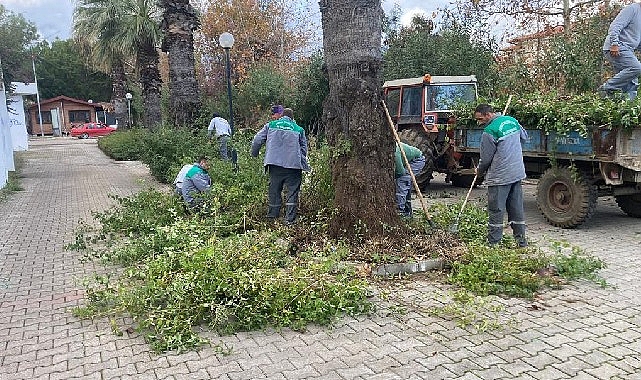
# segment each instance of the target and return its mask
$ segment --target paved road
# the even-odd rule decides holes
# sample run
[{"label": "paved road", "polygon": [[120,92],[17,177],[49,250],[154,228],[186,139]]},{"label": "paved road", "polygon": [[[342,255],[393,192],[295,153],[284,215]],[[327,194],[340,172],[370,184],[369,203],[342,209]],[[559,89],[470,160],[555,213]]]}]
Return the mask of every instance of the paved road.
[{"label": "paved road", "polygon": [[[593,220],[578,230],[559,230],[546,225],[536,211],[531,193],[534,186],[526,186],[530,236],[545,245],[549,240],[564,239],[605,260],[609,267],[601,273],[615,288],[601,288],[590,282],[580,282],[556,291],[549,291],[535,300],[497,299],[506,309],[494,319],[504,324],[502,329],[481,332],[460,328],[454,322],[430,316],[425,310],[447,296],[451,289],[420,277],[406,282],[383,284],[391,288],[390,301],[403,299],[403,308],[393,307],[393,303],[381,301],[378,311],[370,316],[343,319],[332,329],[313,327],[303,334],[287,330],[244,333],[221,337],[211,336],[213,342],[232,349],[230,355],[222,355],[213,347],[182,354],[152,354],[140,336],[114,336],[105,321],[79,321],[69,313],[69,308],[82,303],[82,293],[76,281],[97,268],[79,263],[77,255],[63,250],[79,219],[89,219],[92,210],[101,210],[113,203],[106,194],[128,195],[151,183],[145,168],[136,163],[116,163],[102,156],[94,140],[54,138],[31,141],[30,151],[21,153],[24,192],[16,193],[0,205],[0,379],[351,379],[641,379],[641,220],[626,217],[609,199],[602,201]],[[436,183],[430,196],[453,189]],[[483,189],[475,190],[475,197],[482,196]]]}]

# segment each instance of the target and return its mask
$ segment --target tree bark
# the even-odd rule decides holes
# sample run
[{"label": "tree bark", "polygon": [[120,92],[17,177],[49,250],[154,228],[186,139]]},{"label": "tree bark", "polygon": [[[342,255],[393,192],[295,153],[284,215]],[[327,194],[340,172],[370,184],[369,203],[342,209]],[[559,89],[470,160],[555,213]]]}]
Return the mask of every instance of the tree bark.
[{"label": "tree bark", "polygon": [[382,11],[380,0],[320,0],[322,18],[324,54],[328,73],[330,92],[324,104],[323,116],[326,121],[328,141],[335,149],[336,157],[332,163],[332,173],[335,190],[335,206],[338,212],[330,224],[330,234],[335,237],[348,237],[354,235],[354,228],[365,224],[368,228],[359,230],[366,235],[381,234],[383,225],[395,225],[399,222],[394,199],[393,156],[394,142],[384,118],[380,104],[381,94],[380,72],[382,57],[381,51]]},{"label": "tree bark", "polygon": [[111,100],[114,105],[115,118],[117,119],[119,127],[124,127],[127,123],[128,111],[125,97],[126,89],[126,76],[123,60],[119,60],[113,64],[111,68],[112,90],[112,98]]},{"label": "tree bark", "polygon": [[162,82],[159,70],[159,55],[156,47],[151,44],[145,44],[138,47],[137,54],[137,62],[139,73],[142,92],[143,104],[144,109],[143,116],[143,122],[145,127],[153,129],[160,125],[162,121],[161,106],[161,88]]},{"label": "tree bark", "polygon": [[161,26],[165,34],[162,46],[162,50],[169,53],[169,72],[170,112],[171,119],[176,125],[198,127],[193,125],[200,107],[200,100],[195,71],[194,44],[193,31],[197,29],[199,24],[195,9],[190,5],[189,0],[161,0],[160,5],[164,10],[163,19]]}]

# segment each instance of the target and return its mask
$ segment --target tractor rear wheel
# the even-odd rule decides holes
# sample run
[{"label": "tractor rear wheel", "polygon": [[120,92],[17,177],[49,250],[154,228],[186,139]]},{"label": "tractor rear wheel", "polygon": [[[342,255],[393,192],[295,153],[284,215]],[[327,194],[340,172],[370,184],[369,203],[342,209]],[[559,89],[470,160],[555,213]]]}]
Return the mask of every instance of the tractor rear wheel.
[{"label": "tractor rear wheel", "polygon": [[617,203],[621,210],[631,217],[641,218],[641,194],[634,194],[630,195],[623,195],[615,197]]},{"label": "tractor rear wheel", "polygon": [[433,177],[432,174],[435,168],[433,153],[429,139],[424,132],[414,129],[406,129],[399,132],[399,136],[402,142],[420,149],[425,157],[426,161],[425,165],[420,173],[414,173],[419,187],[424,190],[428,186],[430,181]]},{"label": "tractor rear wheel", "polygon": [[590,183],[585,175],[568,167],[548,168],[539,181],[537,187],[537,206],[549,223],[555,226],[563,228],[574,228],[589,220],[595,210],[598,197],[598,190],[596,186]]},{"label": "tractor rear wheel", "polygon": [[[475,176],[474,174],[457,174],[453,173],[450,177],[451,184],[456,187],[465,188],[471,187],[474,180]],[[470,156],[466,156],[459,160],[458,164],[460,168],[465,169],[472,169],[476,167],[476,162],[478,162],[478,158],[474,158]],[[483,177],[477,177],[474,183],[474,187],[480,185],[483,181]]]},{"label": "tractor rear wheel", "polygon": [[[452,174],[450,179],[453,186],[461,188],[468,188],[472,186],[472,182],[474,181],[475,175],[471,174]],[[474,184],[475,187],[479,185],[483,180],[478,178]]]}]

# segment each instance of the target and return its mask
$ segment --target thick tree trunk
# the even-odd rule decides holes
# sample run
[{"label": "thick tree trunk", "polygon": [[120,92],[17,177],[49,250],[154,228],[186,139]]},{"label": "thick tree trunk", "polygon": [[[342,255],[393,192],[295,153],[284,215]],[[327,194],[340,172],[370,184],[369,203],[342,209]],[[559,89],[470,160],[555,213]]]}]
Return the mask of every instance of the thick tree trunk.
[{"label": "thick tree trunk", "polygon": [[170,108],[171,121],[177,125],[197,127],[193,125],[200,107],[200,100],[195,73],[194,44],[193,32],[198,26],[198,19],[194,8],[190,5],[189,0],[161,0],[160,5],[164,10],[163,21],[161,26],[165,34],[162,50],[169,53],[169,74]]},{"label": "thick tree trunk", "polygon": [[111,69],[112,89],[112,98],[111,100],[114,105],[115,118],[117,119],[119,127],[124,127],[127,123],[128,111],[125,97],[126,89],[126,75],[123,62],[120,59],[118,62],[113,64]]},{"label": "thick tree trunk", "polygon": [[161,106],[161,88],[162,82],[159,70],[159,53],[153,45],[149,45],[139,46],[137,53],[137,62],[139,73],[142,92],[143,104],[144,109],[143,116],[143,122],[145,127],[153,129],[160,125],[162,121]]},{"label": "thick tree trunk", "polygon": [[[395,225],[398,221],[394,197],[393,160],[394,141],[385,122],[380,104],[381,94],[380,70],[381,58],[382,9],[380,0],[320,0],[322,16],[324,54],[328,72],[330,92],[324,106],[324,116],[326,120],[328,140],[335,148],[338,155],[332,164],[333,178],[335,189],[335,204],[339,214],[331,221],[330,232],[333,236],[352,236],[355,227],[363,223],[367,226],[366,234],[373,235],[381,233],[381,225]],[[344,149],[346,140],[350,149]]]}]

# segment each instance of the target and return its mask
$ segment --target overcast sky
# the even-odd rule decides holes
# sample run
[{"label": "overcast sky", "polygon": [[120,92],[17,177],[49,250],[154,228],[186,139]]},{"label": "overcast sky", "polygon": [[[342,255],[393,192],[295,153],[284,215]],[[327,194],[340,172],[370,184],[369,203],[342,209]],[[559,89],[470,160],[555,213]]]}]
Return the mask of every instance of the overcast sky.
[{"label": "overcast sky", "polygon": [[[15,13],[20,13],[28,20],[36,25],[41,36],[46,40],[53,41],[57,38],[66,39],[71,36],[71,27],[74,4],[74,0],[0,0],[0,4]],[[398,3],[402,9],[404,13],[401,19],[401,23],[406,24],[410,21],[413,15],[417,13],[423,13],[429,15],[440,7],[447,5],[450,0],[433,0],[429,1],[421,0],[383,0],[383,7],[386,13],[392,8],[394,3]],[[318,8],[318,1],[312,1],[312,5]]]}]

